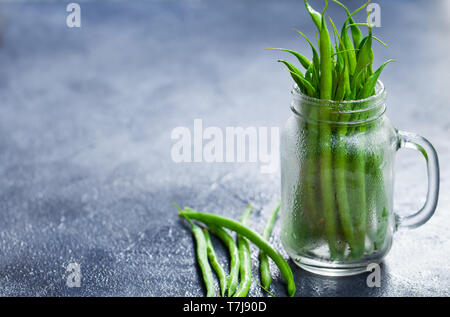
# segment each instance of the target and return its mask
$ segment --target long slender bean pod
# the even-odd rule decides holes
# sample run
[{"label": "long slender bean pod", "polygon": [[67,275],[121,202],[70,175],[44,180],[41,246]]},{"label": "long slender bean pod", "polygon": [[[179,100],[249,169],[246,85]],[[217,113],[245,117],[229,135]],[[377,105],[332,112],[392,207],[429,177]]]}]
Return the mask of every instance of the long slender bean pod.
[{"label": "long slender bean pod", "polygon": [[[342,230],[351,250],[355,248],[354,233],[351,216],[351,212],[348,199],[346,173],[347,161],[346,157],[347,153],[346,134],[348,125],[342,124],[336,126],[335,138],[336,136],[334,159],[334,173],[336,197],[337,204]],[[350,64],[347,62],[353,57],[346,55],[344,52],[341,56],[338,51],[338,61],[344,64],[335,99],[339,101],[343,99],[347,90],[349,90],[349,72]],[[339,40],[341,50],[345,50],[345,46],[331,18],[330,19],[335,35]],[[344,111],[336,120],[342,122],[347,122],[350,116],[349,114]],[[346,111],[351,109],[344,108]]]},{"label": "long slender bean pod", "polygon": [[234,240],[226,231],[219,227],[212,225],[208,225],[208,228],[225,244],[228,249],[230,256],[230,271],[228,279],[227,288],[227,292],[228,296],[233,295],[237,287],[239,278],[239,272],[240,266],[238,249]]},{"label": "long slender bean pod", "polygon": [[348,17],[344,24],[348,21],[351,26],[351,30],[353,41],[354,47],[358,47],[362,39],[362,34],[359,28],[356,26],[354,21],[352,17],[354,15],[365,7],[369,4],[371,0],[369,0],[362,6],[356,10],[352,13],[351,14],[345,5],[344,5],[340,2],[336,0],[332,0],[344,8],[348,16]]},{"label": "long slender bean pod", "polygon": [[227,277],[225,271],[219,262],[215,251],[209,234],[207,229],[203,229],[203,231],[205,238],[207,249],[207,253],[209,261],[217,276],[219,280],[219,284],[221,291],[221,296],[224,297],[227,285]]},{"label": "long slender bean pod", "polygon": [[[260,268],[261,282],[264,289],[269,289],[271,282],[271,277],[269,260],[267,255],[261,250],[259,255],[260,263]],[[263,233],[263,238],[269,241],[270,236],[281,205],[279,201],[271,216],[266,223]]]},{"label": "long slender bean pod", "polygon": [[330,100],[332,97],[332,72],[333,66],[331,53],[332,47],[330,37],[324,16],[324,13],[327,7],[326,6],[322,15],[322,19],[320,33],[320,70],[321,74],[320,83],[320,98],[323,99]]},{"label": "long slender bean pod", "polygon": [[290,53],[296,57],[302,66],[306,69],[308,69],[311,64],[311,61],[301,54],[295,51],[281,48],[265,48],[268,50],[275,50],[282,51]]},{"label": "long slender bean pod", "polygon": [[280,62],[284,64],[288,69],[293,79],[297,84],[300,89],[303,93],[310,93],[308,89],[307,91],[307,85],[311,86],[311,85],[304,77],[300,70],[290,63],[286,61],[282,60],[277,61]]},{"label": "long slender bean pod", "polygon": [[[331,259],[336,258],[338,250],[337,243],[337,233],[334,195],[332,161],[332,154],[331,150],[332,146],[331,128],[329,123],[330,117],[330,112],[327,107],[323,107],[320,111],[319,118],[321,122],[319,124],[319,130],[320,161],[321,165],[320,172],[320,186],[322,194],[322,206],[325,219],[325,225],[330,252]],[[320,84],[320,98],[326,100],[332,99],[332,57],[331,42],[324,15],[328,3],[326,0],[326,6],[322,14],[322,22],[320,32],[320,69],[321,73]]]},{"label": "long slender bean pod", "polygon": [[[343,125],[338,128],[337,135],[334,172],[335,175],[337,203],[343,232],[349,245],[352,250],[356,247],[355,242],[351,212],[348,199],[346,175],[347,167],[347,163],[346,156],[347,152],[346,139],[346,133],[347,129],[345,125]],[[346,118],[342,114],[340,120],[345,122]]]},{"label": "long slender bean pod", "polygon": [[320,13],[315,10],[308,4],[307,0],[304,1],[305,5],[305,6],[313,21],[316,25],[318,29],[319,31],[321,27],[321,19],[322,17]]},{"label": "long slender bean pod", "polygon": [[[386,235],[389,223],[389,214],[387,210],[386,202],[385,189],[382,182],[377,184],[377,198],[376,207],[377,225],[378,225],[376,233],[376,238],[374,244],[375,250],[381,250],[383,247],[386,239]],[[379,180],[382,181],[383,179]]]},{"label": "long slender bean pod", "polygon": [[243,236],[253,243],[267,254],[275,263],[279,269],[287,285],[287,292],[289,296],[294,296],[296,289],[292,271],[289,265],[279,252],[274,249],[262,236],[240,223],[228,218],[214,214],[198,212],[190,208],[185,208],[185,210],[179,212],[179,216],[186,218],[194,219],[203,222],[208,225],[211,224],[230,229]]},{"label": "long slender bean pod", "polygon": [[[368,210],[372,211],[372,219],[368,219],[367,226],[368,236],[373,244],[374,250],[379,251],[383,248],[389,223],[389,215],[385,191],[383,170],[378,167],[382,164],[383,159],[382,150],[380,149],[375,149],[375,153],[368,156],[368,160],[366,163],[366,175],[368,176],[366,179],[366,186]],[[371,129],[370,125],[367,129]]]},{"label": "long slender bean pod", "polygon": [[[320,58],[318,53],[314,46],[311,42],[307,36],[297,29],[296,32],[299,34],[307,41],[311,48],[313,56],[312,63],[313,68],[312,71],[312,80],[311,85],[312,83],[313,87],[318,88],[315,90],[319,91],[319,87],[320,67]],[[313,94],[308,96],[315,97],[316,97],[316,94]]]},{"label": "long slender bean pod", "polygon": [[[314,234],[320,234],[322,227],[322,221],[321,223],[322,214],[320,200],[320,186],[318,186],[317,173],[318,175],[317,161],[318,157],[319,127],[317,123],[319,112],[317,107],[311,107],[307,112],[311,120],[306,121],[307,133],[307,142],[308,144],[303,176],[304,186],[301,199],[305,207],[305,215],[309,222],[309,226]],[[320,59],[316,49],[307,36],[300,31],[296,30],[308,43],[312,50],[313,55],[312,64],[312,86],[318,88],[314,91],[312,91],[307,95],[314,97],[319,97],[320,93],[319,85],[320,63]],[[312,12],[316,12],[320,17],[322,16],[308,5]]]},{"label": "long slender bean pod", "polygon": [[[365,151],[365,139],[361,138],[358,144],[355,144],[355,156],[352,168],[353,168],[355,189],[354,222],[356,246],[353,255],[357,258],[362,257],[364,253],[366,244],[367,222],[369,211],[367,210],[366,181],[366,165],[367,159]],[[373,55],[372,44],[372,29],[369,25],[367,39],[359,51],[356,72],[360,72],[369,78],[369,85],[374,81],[374,77],[378,78],[379,74],[384,66],[382,66],[376,74],[372,74]],[[361,85],[368,84],[366,80],[361,77],[356,81],[357,97],[361,96],[365,92],[367,85],[361,88]],[[362,123],[353,131],[357,134],[364,134],[367,129],[367,125]],[[363,121],[367,118],[367,111],[363,111],[359,116],[358,120]],[[370,95],[373,90],[370,86]]]},{"label": "long slender bean pod", "polygon": [[[206,296],[209,297],[215,297],[216,295],[214,284],[214,281],[211,268],[208,259],[207,243],[203,232],[201,228],[194,223],[193,223],[191,219],[186,218],[190,225],[194,238],[196,242],[196,252],[198,264],[200,268],[207,293]],[[178,211],[182,213],[182,209],[174,201],[173,204]]]},{"label": "long slender bean pod", "polygon": [[216,293],[215,289],[213,276],[211,268],[208,259],[207,249],[207,245],[205,237],[201,228],[190,221],[191,229],[196,242],[196,251],[198,264],[202,273],[202,275],[206,290],[206,297],[216,297]]},{"label": "long slender bean pod", "polygon": [[[238,233],[237,240],[239,253],[240,265],[240,283],[233,297],[244,297],[248,294],[251,284],[252,273],[251,270],[252,269],[250,248],[248,240],[244,237]],[[248,205],[244,213],[241,217],[240,221],[242,225],[247,226],[250,214],[253,210],[252,206]]]}]

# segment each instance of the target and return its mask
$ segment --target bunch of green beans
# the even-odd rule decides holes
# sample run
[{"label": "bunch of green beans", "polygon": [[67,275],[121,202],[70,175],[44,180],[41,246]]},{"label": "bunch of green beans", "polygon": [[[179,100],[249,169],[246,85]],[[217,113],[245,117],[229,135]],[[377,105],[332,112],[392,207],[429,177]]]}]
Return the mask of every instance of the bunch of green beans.
[{"label": "bunch of green beans", "polygon": [[[300,209],[294,212],[300,217],[305,217],[309,225],[308,232],[320,235],[328,242],[330,260],[358,259],[366,254],[367,229],[370,210],[376,210],[377,228],[376,237],[370,237],[376,250],[382,247],[386,232],[387,220],[386,202],[383,198],[383,177],[377,168],[380,164],[380,155],[366,153],[364,144],[352,145],[346,144],[346,139],[351,136],[366,132],[371,127],[363,124],[355,128],[348,128],[346,124],[334,125],[329,122],[347,122],[351,119],[363,121],[365,117],[351,118],[345,111],[337,115],[331,112],[329,107],[313,107],[307,114],[312,121],[305,123],[307,138],[306,157],[299,182],[296,200],[303,202],[295,206]],[[373,71],[373,52],[372,45],[374,40],[388,46],[374,36],[371,25],[367,23],[355,23],[352,17],[366,7],[370,0],[352,13],[340,1],[332,0],[346,10],[347,17],[339,33],[331,17],[332,32],[329,32],[325,15],[329,2],[325,0],[325,7],[321,13],[313,9],[308,2],[304,0],[306,9],[317,28],[318,50],[302,32],[296,31],[306,39],[312,50],[312,60],[295,51],[281,48],[269,49],[286,52],[294,56],[305,70],[304,73],[296,66],[284,60],[278,60],[286,67],[301,93],[307,96],[323,100],[341,101],[365,99],[375,94],[375,88],[380,75],[389,60]],[[368,34],[364,37],[359,26],[367,26]],[[375,182],[369,185],[368,175]],[[334,37],[334,47],[330,34]],[[347,246],[351,253],[345,252]],[[343,109],[348,111],[357,109]],[[296,236],[304,234],[299,232]]]},{"label": "bunch of green beans", "polygon": [[[218,277],[221,291],[221,296],[225,296],[226,291],[228,296],[243,297],[247,296],[251,285],[252,273],[252,267],[249,241],[260,249],[261,269],[261,280],[263,289],[267,291],[271,283],[270,269],[268,257],[272,259],[278,267],[287,284],[287,291],[289,296],[294,296],[295,292],[295,285],[292,272],[289,265],[279,252],[274,249],[268,242],[273,227],[280,207],[280,201],[266,224],[263,235],[262,236],[248,228],[248,221],[253,208],[249,205],[242,216],[239,222],[233,220],[228,218],[208,213],[199,212],[186,206],[183,210],[174,203],[179,212],[179,216],[185,218],[191,224],[192,232],[196,241],[197,249],[197,256],[198,264],[201,270],[206,289],[206,296],[215,296],[214,283],[211,267],[212,266]],[[193,223],[193,220],[199,221],[205,224],[209,230],[219,237],[227,247],[230,254],[230,272],[228,280],[225,272],[217,259],[207,229],[203,229],[203,233],[199,226]],[[233,239],[224,229],[228,229],[237,233],[237,246]],[[238,285],[238,276],[240,273],[240,281]]]}]

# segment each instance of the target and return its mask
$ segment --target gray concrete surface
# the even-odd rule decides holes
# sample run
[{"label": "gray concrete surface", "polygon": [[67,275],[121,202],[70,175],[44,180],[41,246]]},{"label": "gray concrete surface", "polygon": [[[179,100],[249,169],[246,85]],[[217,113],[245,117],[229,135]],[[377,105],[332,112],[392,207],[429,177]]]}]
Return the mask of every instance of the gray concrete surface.
[{"label": "gray concrete surface", "polygon": [[[309,48],[291,29],[298,28],[311,35],[313,27],[300,1],[226,1],[79,1],[82,9],[82,27],[70,29],[65,25],[67,1],[0,1],[0,13],[2,38],[0,52],[0,296],[203,296],[204,292],[194,256],[193,240],[185,223],[178,218],[172,202],[237,218],[249,202],[256,207],[250,224],[260,230],[280,194],[279,174],[260,174],[258,164],[174,163],[171,158],[171,130],[178,126],[192,127],[194,118],[202,118],[204,126],[282,126],[289,116],[291,79],[276,60],[287,55],[265,51],[264,47],[286,47],[309,52]],[[449,167],[450,105],[450,1],[379,1],[382,9],[382,26],[374,32],[391,47],[375,46],[376,65],[392,57],[398,62],[388,66],[381,77],[388,90],[388,115],[397,127],[424,135],[435,145],[441,161],[441,195],[436,215],[422,228],[396,234],[394,245],[383,266],[381,288],[367,288],[366,275],[344,278],[326,278],[307,273],[292,264],[299,296],[450,296]],[[425,160],[413,151],[403,150],[398,155],[395,207],[400,214],[408,214],[418,209],[426,198]],[[71,288],[66,285],[68,263],[78,263],[81,267],[81,288]],[[284,285],[278,271],[274,268],[273,293],[285,295]],[[330,4],[330,13],[339,22],[344,16],[342,10]],[[254,282],[249,296],[264,296]],[[226,250],[217,243],[220,258],[227,264]],[[273,238],[273,244],[280,248],[278,225]],[[254,272],[257,277],[257,250],[253,248]],[[350,1],[349,8],[355,8],[361,1]],[[311,1],[315,7],[322,7],[322,1]]]}]

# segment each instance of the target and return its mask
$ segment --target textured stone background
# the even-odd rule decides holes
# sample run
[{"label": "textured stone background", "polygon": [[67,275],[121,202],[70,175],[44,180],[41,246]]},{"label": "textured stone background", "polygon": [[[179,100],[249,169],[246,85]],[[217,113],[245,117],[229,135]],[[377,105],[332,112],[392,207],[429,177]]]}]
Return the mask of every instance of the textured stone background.
[{"label": "textured stone background", "polygon": [[[249,202],[256,208],[251,225],[260,230],[280,194],[279,174],[260,174],[258,164],[174,164],[170,155],[172,129],[178,126],[192,127],[194,118],[202,118],[204,126],[282,126],[290,114],[290,77],[276,62],[279,57],[290,58],[280,53],[264,51],[264,47],[286,47],[309,52],[309,48],[291,29],[298,28],[311,35],[314,28],[300,1],[260,1],[254,0],[226,1],[163,0],[157,1],[79,1],[82,9],[82,28],[70,29],[65,25],[66,1],[0,1],[1,46],[0,51],[0,296],[203,296],[204,292],[194,256],[193,241],[186,224],[177,217],[171,201],[237,218]],[[440,156],[441,168],[441,196],[436,215],[424,226],[413,231],[397,233],[394,245],[384,264],[381,288],[366,288],[366,275],[338,279],[315,276],[292,265],[298,289],[297,296],[347,295],[354,296],[450,296],[449,168],[450,102],[450,0],[393,1],[378,0],[382,8],[382,26],[375,33],[391,45],[388,49],[375,45],[376,65],[392,57],[398,62],[388,66],[381,77],[388,90],[388,115],[398,128],[423,134],[433,142]],[[408,214],[422,206],[426,191],[425,163],[418,153],[403,149],[398,156],[395,204],[399,213]],[[65,267],[72,262],[81,264],[82,279],[80,288],[67,288]],[[282,280],[274,268],[273,292],[282,295],[286,294]],[[336,5],[330,5],[329,12],[340,24],[345,14]],[[272,242],[281,249],[278,225]],[[217,243],[220,258],[226,263],[227,258],[223,248]],[[264,295],[254,283],[250,296]],[[254,272],[257,277],[257,250],[253,248]],[[362,1],[347,1],[355,9]],[[322,7],[323,1],[311,1],[315,7]]]}]

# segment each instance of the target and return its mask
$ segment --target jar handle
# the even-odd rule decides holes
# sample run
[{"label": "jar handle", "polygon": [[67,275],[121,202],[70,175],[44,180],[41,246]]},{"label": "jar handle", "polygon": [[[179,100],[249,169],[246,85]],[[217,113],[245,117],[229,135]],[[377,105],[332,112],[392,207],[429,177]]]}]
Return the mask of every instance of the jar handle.
[{"label": "jar handle", "polygon": [[413,133],[402,131],[398,131],[399,143],[399,149],[403,147],[418,150],[424,157],[427,164],[428,186],[426,201],[423,207],[417,212],[411,215],[402,217],[397,215],[397,228],[402,228],[411,229],[419,227],[428,221],[433,215],[437,206],[439,191],[439,165],[437,153],[432,145],[428,140],[421,136]]}]

